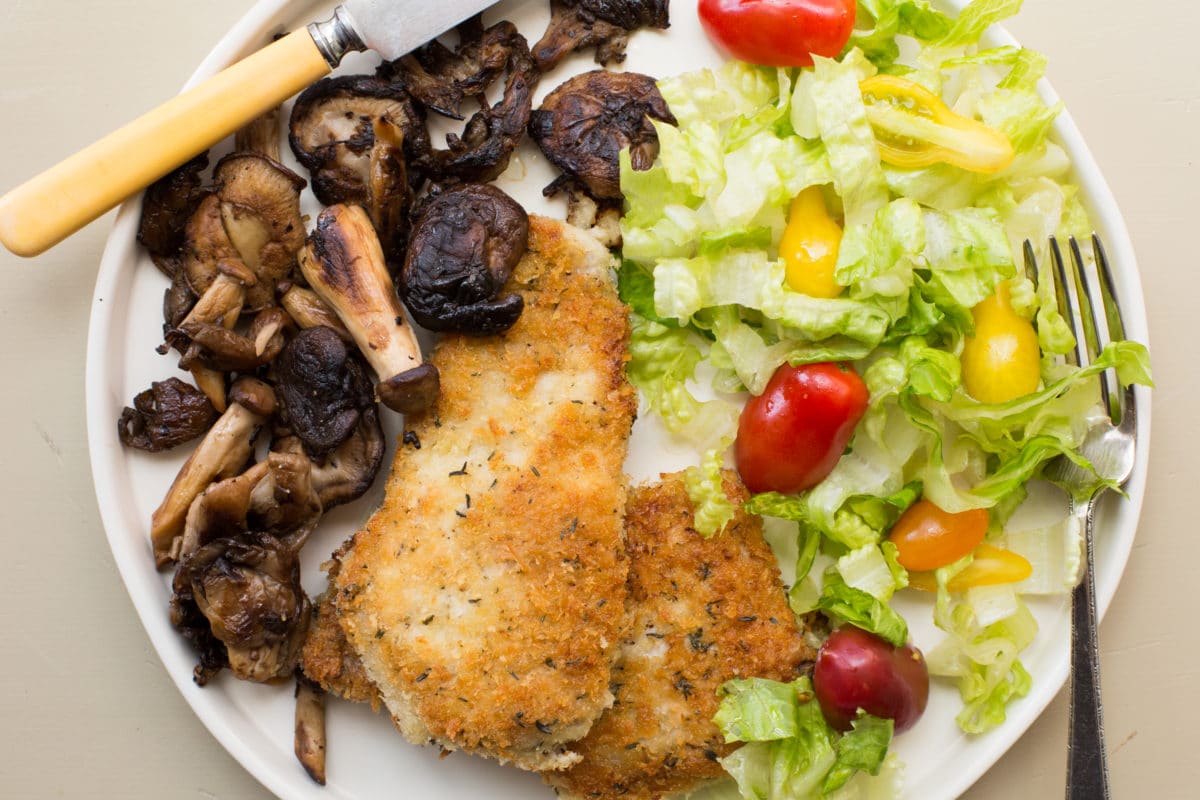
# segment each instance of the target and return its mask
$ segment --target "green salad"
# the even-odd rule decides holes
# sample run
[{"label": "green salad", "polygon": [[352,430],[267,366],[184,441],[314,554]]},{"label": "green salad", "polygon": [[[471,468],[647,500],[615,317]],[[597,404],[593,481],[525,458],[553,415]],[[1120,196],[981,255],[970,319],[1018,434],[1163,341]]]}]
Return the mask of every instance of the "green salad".
[{"label": "green salad", "polygon": [[[720,470],[734,459],[746,399],[762,396],[782,368],[831,363],[856,374],[867,389],[865,406],[835,464],[814,486],[755,492],[747,510],[793,523],[798,556],[789,598],[797,615],[822,613],[833,626],[853,625],[899,648],[909,640],[907,621],[890,604],[896,592],[913,584],[929,591],[928,612],[945,635],[940,642],[919,642],[931,675],[956,687],[963,703],[956,722],[968,734],[981,734],[1003,723],[1009,703],[1029,692],[1033,679],[1020,662],[1038,627],[1022,595],[1067,593],[1079,577],[1079,537],[1067,519],[1033,530],[1009,530],[1009,520],[1048,461],[1061,455],[1087,466],[1077,448],[1098,413],[1097,373],[1113,367],[1122,383],[1150,384],[1148,353],[1134,342],[1114,342],[1085,370],[1066,363],[1074,339],[1055,302],[1048,237],[1091,236],[1091,224],[1064,150],[1049,134],[1061,107],[1046,104],[1035,88],[1046,67],[1044,56],[1015,46],[988,48],[979,43],[987,27],[1019,10],[1020,0],[977,0],[953,18],[920,0],[861,0],[856,30],[840,55],[805,68],[765,68],[737,62],[664,80],[658,84],[679,124],[656,123],[662,150],[650,170],[634,171],[623,153],[621,181],[626,200],[620,291],[634,313],[629,375],[650,411],[704,454],[687,478],[700,532],[712,536],[735,511],[721,488]],[[751,678],[729,683],[716,721],[729,740],[747,743],[722,762],[745,798],[888,797],[896,783],[887,766],[894,721],[861,712],[845,733],[829,725],[807,677],[789,685]],[[930,503],[949,516],[975,514],[983,541],[933,568],[907,569],[896,522],[918,503]],[[1026,366],[988,362],[970,350],[995,318],[1026,336]],[[834,223],[838,232],[823,275],[805,271],[788,242]],[[988,580],[989,558],[1000,555],[1026,567]],[[1043,274],[1026,275],[1022,253],[1029,242]],[[797,232],[798,214],[812,223]]]}]

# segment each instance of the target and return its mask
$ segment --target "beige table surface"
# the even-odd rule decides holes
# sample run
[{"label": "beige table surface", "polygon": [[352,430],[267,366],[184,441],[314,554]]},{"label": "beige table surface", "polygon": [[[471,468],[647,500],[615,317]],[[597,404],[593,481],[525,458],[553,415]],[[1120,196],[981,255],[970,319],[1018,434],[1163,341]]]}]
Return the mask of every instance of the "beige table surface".
[{"label": "beige table surface", "polygon": [[[0,450],[0,533],[5,543],[0,579],[0,796],[18,798],[258,798],[270,796],[216,742],[188,709],[165,673],[136,617],[109,553],[94,500],[85,436],[83,375],[86,331],[93,280],[111,217],[107,217],[39,259],[27,263],[0,251],[0,419],[8,433]],[[1194,741],[1200,702],[1200,644],[1196,620],[1200,539],[1190,499],[1200,499],[1196,350],[1200,189],[1200,74],[1195,53],[1200,7],[1187,0],[1143,4],[1110,0],[1031,0],[1011,29],[1024,43],[1051,55],[1050,77],[1076,118],[1120,202],[1138,252],[1150,313],[1156,378],[1150,488],[1133,556],[1101,635],[1110,760],[1116,798],[1196,798]],[[250,0],[106,0],[0,0],[0,191],[10,187],[174,92],[219,37],[250,5]],[[967,796],[975,800],[1061,798],[1065,759],[1066,705],[1061,695],[1029,732]]]}]

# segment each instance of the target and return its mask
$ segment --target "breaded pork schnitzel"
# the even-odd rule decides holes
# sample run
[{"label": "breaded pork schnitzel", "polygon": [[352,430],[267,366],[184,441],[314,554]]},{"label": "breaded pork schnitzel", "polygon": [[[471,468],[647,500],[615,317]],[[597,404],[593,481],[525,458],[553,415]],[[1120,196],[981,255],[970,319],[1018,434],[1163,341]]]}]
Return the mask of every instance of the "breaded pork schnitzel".
[{"label": "breaded pork schnitzel", "polygon": [[[711,720],[719,705],[717,689],[734,677],[761,677],[790,682],[815,655],[795,622],[784,592],[776,558],[763,538],[761,519],[739,512],[720,534],[706,540],[693,529],[693,510],[684,481],[676,474],[657,484],[631,489],[626,508],[626,544],[629,557],[630,625],[613,678],[615,703],[574,748],[583,758],[565,771],[544,773],[546,778],[565,798],[647,800],[686,791],[725,774],[716,759],[733,751]],[[739,506],[748,496],[732,474],[725,474],[725,491]]]},{"label": "breaded pork schnitzel", "polygon": [[505,288],[522,294],[526,308],[508,333],[488,337],[444,336],[431,359],[441,372],[442,393],[432,410],[410,418],[380,508],[354,537],[331,584],[332,602],[346,637],[404,736],[410,740],[485,755],[528,769],[560,769],[579,759],[570,748],[613,701],[608,685],[624,625],[627,564],[623,543],[625,484],[622,467],[637,400],[624,375],[629,330],[627,312],[616,295],[610,254],[586,235],[560,222],[532,217],[529,250]]}]

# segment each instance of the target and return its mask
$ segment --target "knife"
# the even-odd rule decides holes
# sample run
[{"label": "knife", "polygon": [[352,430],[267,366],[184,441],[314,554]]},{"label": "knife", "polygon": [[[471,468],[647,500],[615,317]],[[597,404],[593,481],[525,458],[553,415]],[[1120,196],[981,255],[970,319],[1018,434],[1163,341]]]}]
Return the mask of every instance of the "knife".
[{"label": "knife", "polygon": [[493,4],[494,0],[346,0],[330,18],[289,34],[171,100],[0,197],[0,243],[17,255],[29,257],[42,253],[143,188],[332,71],[347,53],[371,49],[389,61],[397,58]]}]

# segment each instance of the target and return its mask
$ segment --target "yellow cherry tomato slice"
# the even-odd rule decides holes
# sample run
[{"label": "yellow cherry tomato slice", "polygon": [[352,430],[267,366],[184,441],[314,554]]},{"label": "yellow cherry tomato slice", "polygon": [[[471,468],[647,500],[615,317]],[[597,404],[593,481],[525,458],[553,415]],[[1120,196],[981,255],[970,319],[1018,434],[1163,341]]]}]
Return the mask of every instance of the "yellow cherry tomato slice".
[{"label": "yellow cherry tomato slice", "polygon": [[875,133],[882,160],[894,166],[916,168],[945,163],[978,173],[994,173],[1009,167],[1016,156],[1013,146],[1003,133],[978,121],[958,114],[947,107],[937,95],[913,81],[893,75],[875,75],[860,84],[870,123]]},{"label": "yellow cherry tomato slice", "polygon": [[980,303],[973,310],[975,333],[966,339],[961,356],[963,386],[970,396],[983,403],[1003,403],[1036,391],[1040,380],[1041,358],[1037,335],[1033,325],[1012,309],[1007,284],[1001,284],[994,295]]},{"label": "yellow cherry tomato slice", "polygon": [[[948,582],[946,587],[953,592],[960,592],[973,587],[1014,583],[1027,579],[1032,573],[1032,564],[1018,553],[983,543],[975,551],[972,563]],[[933,592],[937,590],[937,582],[933,572],[909,572],[909,586],[922,591]]]},{"label": "yellow cherry tomato slice", "polygon": [[843,287],[836,282],[834,275],[843,232],[826,207],[820,187],[810,187],[799,194],[790,205],[787,224],[780,242],[780,257],[784,261],[786,282],[792,290],[814,297],[835,298],[841,294]]}]

